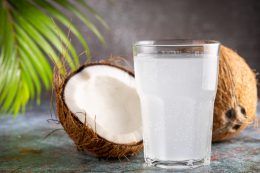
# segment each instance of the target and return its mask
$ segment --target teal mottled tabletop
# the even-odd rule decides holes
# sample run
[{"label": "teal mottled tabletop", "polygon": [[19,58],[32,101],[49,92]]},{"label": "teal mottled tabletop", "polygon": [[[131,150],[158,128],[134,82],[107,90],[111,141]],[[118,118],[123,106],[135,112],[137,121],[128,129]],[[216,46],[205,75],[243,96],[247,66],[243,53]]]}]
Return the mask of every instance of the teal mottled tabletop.
[{"label": "teal mottled tabletop", "polygon": [[[172,172],[167,170],[147,168],[143,164],[143,152],[136,156],[121,160],[112,160],[98,159],[77,151],[73,143],[66,134],[60,125],[56,121],[48,120],[51,118],[48,105],[44,105],[33,108],[25,114],[27,115],[19,115],[15,120],[11,117],[4,116],[0,118],[0,172]],[[208,167],[184,171],[185,172],[260,172],[260,129],[251,128],[247,129],[239,136],[229,141],[213,144],[212,151],[211,165]]]}]

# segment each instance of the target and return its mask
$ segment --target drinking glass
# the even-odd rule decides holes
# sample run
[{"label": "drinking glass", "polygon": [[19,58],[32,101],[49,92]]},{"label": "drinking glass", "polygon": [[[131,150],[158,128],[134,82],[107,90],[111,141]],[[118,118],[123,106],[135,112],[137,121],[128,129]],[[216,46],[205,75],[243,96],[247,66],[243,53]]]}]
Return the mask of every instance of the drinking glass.
[{"label": "drinking glass", "polygon": [[219,42],[210,40],[163,40],[159,41],[141,41],[134,44],[134,65],[137,89],[138,93],[140,97],[143,128],[144,158],[147,165],[165,168],[193,168],[210,164],[212,129],[214,101],[217,87]]}]

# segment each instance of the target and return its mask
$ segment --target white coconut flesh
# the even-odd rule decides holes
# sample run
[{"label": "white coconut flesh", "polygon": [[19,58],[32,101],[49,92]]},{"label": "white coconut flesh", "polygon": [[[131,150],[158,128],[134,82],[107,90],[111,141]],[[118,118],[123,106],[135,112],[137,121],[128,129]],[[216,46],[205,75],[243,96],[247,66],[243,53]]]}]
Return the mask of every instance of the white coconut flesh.
[{"label": "white coconut flesh", "polygon": [[72,113],[83,123],[85,123],[101,137],[111,142],[119,144],[130,144],[142,141],[141,118],[141,111],[139,97],[135,88],[135,78],[123,70],[109,65],[91,65],[93,66],[88,66],[76,74],[73,75],[67,82],[64,89],[64,99],[65,103]]}]

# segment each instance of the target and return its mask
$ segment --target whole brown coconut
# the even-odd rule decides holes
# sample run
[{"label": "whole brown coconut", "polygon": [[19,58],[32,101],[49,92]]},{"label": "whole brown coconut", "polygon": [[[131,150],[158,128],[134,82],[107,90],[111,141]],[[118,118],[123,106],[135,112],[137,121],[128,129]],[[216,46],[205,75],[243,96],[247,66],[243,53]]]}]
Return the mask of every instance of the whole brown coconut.
[{"label": "whole brown coconut", "polygon": [[65,76],[61,75],[57,69],[54,70],[54,78],[53,80],[55,89],[56,97],[56,107],[59,120],[62,125],[67,133],[76,145],[78,150],[87,152],[88,153],[94,155],[98,157],[113,158],[119,158],[134,155],[141,151],[143,148],[142,139],[138,142],[129,144],[120,144],[114,143],[103,138],[96,133],[95,129],[91,128],[86,122],[84,123],[77,118],[77,116],[70,111],[64,100],[64,90],[66,83],[72,76],[81,71],[81,70],[90,66],[101,65],[106,65],[118,68],[125,71],[128,75],[134,76],[134,74],[125,68],[121,66],[121,67],[114,65],[108,61],[104,61],[97,63],[92,63],[84,65],[74,72]]},{"label": "whole brown coconut", "polygon": [[213,134],[212,138],[213,142],[229,139],[238,134],[245,128],[256,120],[257,96],[257,83],[255,74],[246,63],[237,53],[230,49],[222,45],[220,48],[220,56],[218,82],[218,86],[215,103],[214,111]]}]

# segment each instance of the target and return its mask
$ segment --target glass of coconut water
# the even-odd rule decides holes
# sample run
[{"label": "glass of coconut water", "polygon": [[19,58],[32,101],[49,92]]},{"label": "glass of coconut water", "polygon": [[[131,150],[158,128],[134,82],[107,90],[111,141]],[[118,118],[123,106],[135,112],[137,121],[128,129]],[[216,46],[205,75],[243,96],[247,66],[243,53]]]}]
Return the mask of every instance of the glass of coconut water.
[{"label": "glass of coconut water", "polygon": [[163,40],[161,41],[143,41],[137,42],[134,46],[134,64],[137,88],[141,102],[143,129],[144,153],[145,162],[149,166],[154,166],[164,168],[193,168],[210,164],[211,143],[214,101],[217,87],[218,67],[219,42],[207,40]]}]

